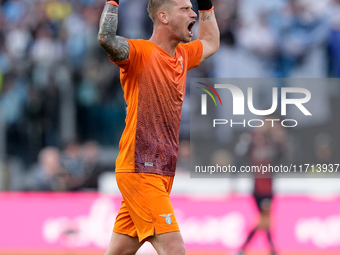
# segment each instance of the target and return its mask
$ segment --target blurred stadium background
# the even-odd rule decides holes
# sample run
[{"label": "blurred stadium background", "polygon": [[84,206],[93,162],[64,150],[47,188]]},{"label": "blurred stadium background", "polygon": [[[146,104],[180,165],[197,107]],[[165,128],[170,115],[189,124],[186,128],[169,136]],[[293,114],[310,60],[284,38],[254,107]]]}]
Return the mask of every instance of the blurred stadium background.
[{"label": "blurred stadium background", "polygon": [[[98,24],[105,0],[0,0],[0,191],[0,254],[102,254],[108,243],[120,201],[120,195],[115,182],[114,165],[120,136],[124,127],[125,107],[119,80],[119,69],[111,63],[97,42]],[[340,78],[340,0],[213,0],[221,35],[221,46],[219,52],[199,67],[188,72],[187,96],[183,108],[178,169],[173,190],[173,202],[187,247],[188,254],[232,254],[239,248],[258,215],[251,197],[253,186],[252,179],[189,179],[190,145],[190,96],[189,78]],[[336,178],[328,179],[304,178],[300,179],[274,179],[275,196],[273,207],[273,238],[279,254],[296,255],[340,254],[340,180]],[[312,123],[301,127],[296,133],[283,135],[287,148],[287,156],[294,163],[314,162],[339,163],[339,113],[340,85],[318,89],[322,99],[316,107],[321,110]],[[120,0],[119,34],[128,38],[150,38],[152,25],[146,11],[147,0]],[[221,137],[221,148],[214,148],[212,162],[239,160],[242,142],[249,134],[248,130]],[[267,254],[268,250],[264,236],[260,233],[249,246],[249,254]],[[138,254],[154,254],[148,243]],[[262,99],[269,95],[262,94]]]}]

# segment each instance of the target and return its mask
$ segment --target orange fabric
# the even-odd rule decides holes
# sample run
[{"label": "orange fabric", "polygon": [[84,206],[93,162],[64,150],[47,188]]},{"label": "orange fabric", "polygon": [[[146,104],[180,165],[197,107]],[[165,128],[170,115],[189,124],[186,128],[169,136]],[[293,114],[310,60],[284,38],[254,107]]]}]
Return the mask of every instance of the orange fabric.
[{"label": "orange fabric", "polygon": [[138,236],[140,242],[155,234],[155,230],[157,234],[179,231],[179,229],[169,197],[172,187],[174,177],[164,176],[145,173],[117,173],[116,176],[118,186],[123,196],[122,204],[119,212],[117,216],[114,228],[114,232],[131,236],[133,237]]},{"label": "orange fabric", "polygon": [[116,63],[121,69],[121,82],[127,106],[126,126],[121,138],[119,146],[120,153],[116,161],[116,172],[134,172],[153,173],[168,176],[174,176],[175,172],[178,151],[179,135],[179,129],[182,105],[185,93],[187,70],[197,66],[202,58],[203,46],[199,40],[188,43],[178,45],[174,57],[170,56],[158,46],[149,41],[143,40],[131,40],[127,39],[129,46],[129,56],[126,60]]}]

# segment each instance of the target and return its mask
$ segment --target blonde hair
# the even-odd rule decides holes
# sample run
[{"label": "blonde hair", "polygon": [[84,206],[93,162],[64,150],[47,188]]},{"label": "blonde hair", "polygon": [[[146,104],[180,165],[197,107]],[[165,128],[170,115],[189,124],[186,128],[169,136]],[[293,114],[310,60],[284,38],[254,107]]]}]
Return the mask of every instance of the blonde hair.
[{"label": "blonde hair", "polygon": [[162,6],[164,9],[168,9],[174,2],[173,0],[149,0],[148,6],[147,9],[149,15],[153,22],[155,22],[157,17],[158,12]]}]

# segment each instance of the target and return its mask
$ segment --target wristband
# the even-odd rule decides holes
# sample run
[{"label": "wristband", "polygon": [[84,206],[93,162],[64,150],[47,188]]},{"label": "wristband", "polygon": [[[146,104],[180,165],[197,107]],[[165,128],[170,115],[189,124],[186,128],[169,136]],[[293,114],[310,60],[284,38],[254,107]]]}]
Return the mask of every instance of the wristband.
[{"label": "wristband", "polygon": [[211,0],[197,0],[198,8],[199,11],[209,11],[213,10],[213,6]]},{"label": "wristband", "polygon": [[201,13],[202,12],[209,12],[213,10],[214,8],[214,6],[211,6],[213,7],[208,10],[197,10]]},{"label": "wristband", "polygon": [[115,1],[111,0],[109,0],[105,3],[107,4],[111,4],[116,6],[119,7],[119,0],[113,0]]}]

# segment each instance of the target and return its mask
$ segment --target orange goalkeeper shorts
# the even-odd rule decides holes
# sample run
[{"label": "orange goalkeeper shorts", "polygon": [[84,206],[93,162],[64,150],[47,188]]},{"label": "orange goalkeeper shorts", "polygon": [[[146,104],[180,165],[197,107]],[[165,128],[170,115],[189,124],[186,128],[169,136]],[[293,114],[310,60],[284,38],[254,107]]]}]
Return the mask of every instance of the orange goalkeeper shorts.
[{"label": "orange goalkeeper shorts", "polygon": [[116,178],[118,186],[122,194],[123,198],[120,210],[117,216],[113,231],[117,233],[128,235],[133,237],[138,236],[140,242],[145,241],[148,237],[152,236],[156,233],[158,234],[179,231],[179,227],[175,217],[173,208],[169,196],[172,188],[174,177],[164,176],[155,174],[143,173],[116,173]]}]

